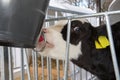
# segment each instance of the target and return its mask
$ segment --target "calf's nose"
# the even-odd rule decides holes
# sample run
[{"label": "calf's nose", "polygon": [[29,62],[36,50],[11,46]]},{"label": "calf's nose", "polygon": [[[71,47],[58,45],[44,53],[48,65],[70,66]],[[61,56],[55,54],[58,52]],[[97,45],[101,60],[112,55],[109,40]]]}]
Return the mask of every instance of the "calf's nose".
[{"label": "calf's nose", "polygon": [[48,29],[44,28],[43,27],[42,32],[47,33],[48,31]]}]

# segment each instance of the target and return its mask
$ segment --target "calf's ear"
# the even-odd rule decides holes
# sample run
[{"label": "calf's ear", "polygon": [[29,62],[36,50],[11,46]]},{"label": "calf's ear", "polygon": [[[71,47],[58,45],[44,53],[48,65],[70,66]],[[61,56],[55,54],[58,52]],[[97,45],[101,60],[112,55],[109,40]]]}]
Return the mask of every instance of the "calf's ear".
[{"label": "calf's ear", "polygon": [[92,29],[93,27],[90,23],[86,22],[83,24],[83,27],[85,27],[85,30],[88,31]]}]

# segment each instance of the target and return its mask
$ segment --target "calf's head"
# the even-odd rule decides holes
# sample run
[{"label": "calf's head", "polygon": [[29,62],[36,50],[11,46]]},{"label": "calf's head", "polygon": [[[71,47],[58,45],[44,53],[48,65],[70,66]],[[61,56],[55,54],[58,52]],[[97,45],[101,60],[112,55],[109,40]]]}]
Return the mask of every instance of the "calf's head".
[{"label": "calf's head", "polygon": [[[56,24],[47,28],[45,28],[42,30],[44,33],[44,35],[46,39],[46,45],[43,51],[38,53],[40,53],[40,54],[44,56],[48,56],[54,58],[61,59],[65,59],[65,55],[67,38],[67,28],[68,24],[66,20],[62,20],[64,21],[60,21]],[[81,41],[86,38],[90,35],[90,27],[91,25],[85,20],[72,20],[71,23],[70,38],[70,46],[69,55],[69,59],[77,59],[81,54],[82,56],[81,47]],[[41,45],[42,44],[38,44],[37,48],[39,49]],[[43,42],[38,42],[41,43]]]}]

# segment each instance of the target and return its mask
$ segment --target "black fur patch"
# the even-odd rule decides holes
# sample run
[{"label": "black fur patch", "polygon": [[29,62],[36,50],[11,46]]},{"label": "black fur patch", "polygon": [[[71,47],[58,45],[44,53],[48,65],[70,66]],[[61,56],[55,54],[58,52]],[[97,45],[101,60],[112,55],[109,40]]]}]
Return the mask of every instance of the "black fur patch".
[{"label": "black fur patch", "polygon": [[[89,28],[91,28],[91,24],[86,22],[84,23],[83,23],[78,20],[75,20],[71,22],[71,28],[70,39],[70,43],[75,45],[79,45],[77,44],[83,39],[87,38],[89,35],[87,35],[91,33],[92,32],[88,32]],[[61,32],[64,40],[66,41],[66,40],[67,36],[66,38],[67,34],[67,23],[62,30]],[[77,28],[77,29],[76,30],[76,28]]]}]

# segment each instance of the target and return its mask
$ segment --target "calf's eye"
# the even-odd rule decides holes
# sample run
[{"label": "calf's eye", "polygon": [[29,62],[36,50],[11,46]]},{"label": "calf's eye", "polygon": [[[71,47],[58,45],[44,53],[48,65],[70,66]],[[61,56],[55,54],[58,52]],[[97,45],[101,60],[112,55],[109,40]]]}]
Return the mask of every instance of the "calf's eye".
[{"label": "calf's eye", "polygon": [[79,27],[75,27],[74,30],[75,32],[79,32],[80,30],[80,28]]}]

